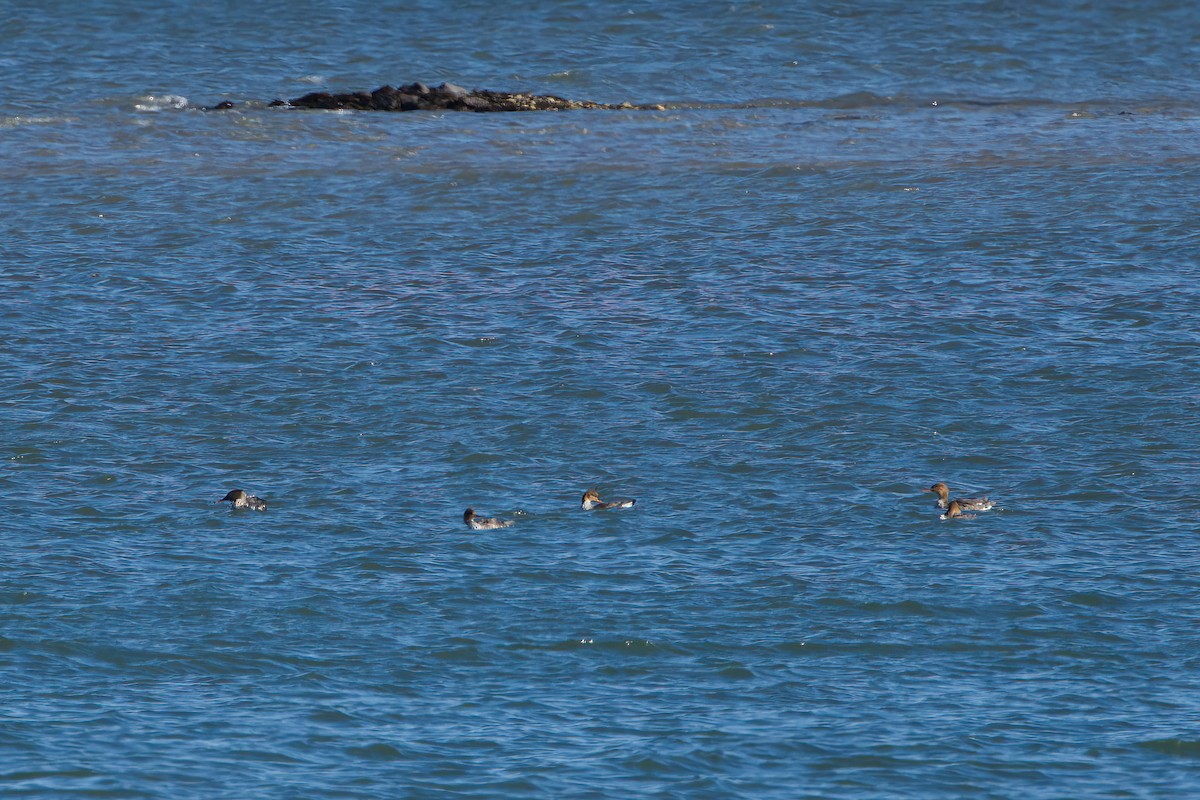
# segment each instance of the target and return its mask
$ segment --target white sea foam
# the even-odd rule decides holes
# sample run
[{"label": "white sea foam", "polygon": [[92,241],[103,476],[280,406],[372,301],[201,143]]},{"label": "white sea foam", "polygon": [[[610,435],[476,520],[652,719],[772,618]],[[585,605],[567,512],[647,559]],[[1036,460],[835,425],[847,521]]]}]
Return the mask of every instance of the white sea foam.
[{"label": "white sea foam", "polygon": [[44,116],[0,116],[0,129],[9,128],[14,128],[32,125],[46,125],[73,121],[77,118],[65,116],[54,116],[46,115]]},{"label": "white sea foam", "polygon": [[165,95],[146,95],[139,98],[135,104],[135,110],[142,112],[156,112],[171,109],[183,109],[188,107],[189,103],[186,97],[179,95],[167,94]]}]

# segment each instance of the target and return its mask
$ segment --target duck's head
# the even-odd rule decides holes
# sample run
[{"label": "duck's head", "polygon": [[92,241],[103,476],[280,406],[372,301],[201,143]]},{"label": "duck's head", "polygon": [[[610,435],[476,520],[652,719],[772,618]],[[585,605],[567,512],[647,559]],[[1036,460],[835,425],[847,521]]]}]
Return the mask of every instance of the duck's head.
[{"label": "duck's head", "polygon": [[584,492],[581,503],[594,502],[600,502],[600,497],[596,489],[592,488]]},{"label": "duck's head", "polygon": [[474,518],[475,514],[474,510],[472,508],[468,508],[464,511],[463,518],[464,522],[469,523]]},{"label": "duck's head", "polygon": [[236,502],[247,497],[247,493],[243,490],[239,489],[235,489],[228,492],[222,499],[216,502],[228,502],[226,501]]},{"label": "duck's head", "polygon": [[922,489],[923,492],[931,492],[937,494],[940,499],[944,501],[946,500],[949,494],[948,486],[943,482],[939,482],[926,489]]}]

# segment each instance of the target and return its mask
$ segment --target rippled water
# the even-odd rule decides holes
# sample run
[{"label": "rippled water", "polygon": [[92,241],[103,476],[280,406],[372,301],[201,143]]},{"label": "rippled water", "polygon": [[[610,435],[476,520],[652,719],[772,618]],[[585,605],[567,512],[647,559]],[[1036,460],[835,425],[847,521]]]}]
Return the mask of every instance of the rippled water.
[{"label": "rippled water", "polygon": [[[0,547],[0,793],[17,797],[210,797],[1157,798],[1194,794],[1200,733],[1195,655],[1198,309],[1195,212],[1200,180],[1192,6],[1077,3],[1041,10],[1007,4],[603,4],[580,0],[508,11],[489,4],[18,4],[0,39],[0,371]],[[413,80],[667,104],[666,112],[372,115],[265,109],[267,99]],[[1000,504],[974,520],[941,522],[925,487],[937,479]],[[585,488],[639,498],[634,510],[585,514],[577,504]],[[267,513],[231,513],[215,501],[236,486],[267,498]],[[517,520],[504,531],[471,533],[460,520],[465,506]],[[227,97],[243,105],[231,114],[195,110]]]}]

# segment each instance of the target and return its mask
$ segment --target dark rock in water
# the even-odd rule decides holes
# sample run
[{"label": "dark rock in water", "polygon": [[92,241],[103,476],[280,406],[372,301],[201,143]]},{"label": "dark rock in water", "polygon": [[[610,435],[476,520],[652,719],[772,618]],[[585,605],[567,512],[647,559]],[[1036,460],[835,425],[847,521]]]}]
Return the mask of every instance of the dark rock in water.
[{"label": "dark rock in water", "polygon": [[469,95],[468,91],[462,87],[448,83],[443,83],[435,90],[441,95],[453,98],[459,98]]},{"label": "dark rock in water", "polygon": [[488,111],[491,104],[484,98],[472,95],[468,95],[460,99],[465,110],[480,111]]},{"label": "dark rock in water", "polygon": [[374,107],[380,110],[395,111],[401,110],[400,105],[400,101],[401,93],[389,85],[380,88],[371,93],[371,102]]},{"label": "dark rock in water", "polygon": [[314,92],[292,100],[286,104],[301,108],[335,108],[339,107],[333,95],[323,92]]},{"label": "dark rock in water", "polygon": [[270,105],[289,105],[296,108],[343,110],[405,111],[418,110],[445,110],[487,112],[592,109],[641,109],[664,110],[661,105],[604,104],[587,101],[575,101],[548,95],[537,95],[479,90],[470,91],[450,83],[444,83],[433,89],[422,83],[418,82],[395,88],[389,85],[381,87],[372,92],[339,93],[313,92],[287,102],[275,101]]}]

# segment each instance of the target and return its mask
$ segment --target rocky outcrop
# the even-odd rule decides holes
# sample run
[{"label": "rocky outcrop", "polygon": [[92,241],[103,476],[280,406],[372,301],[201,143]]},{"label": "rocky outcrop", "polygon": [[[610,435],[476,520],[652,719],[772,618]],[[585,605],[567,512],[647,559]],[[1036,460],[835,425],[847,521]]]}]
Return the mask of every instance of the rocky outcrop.
[{"label": "rocky outcrop", "polygon": [[607,104],[563,99],[555,96],[500,92],[487,90],[468,90],[448,83],[432,88],[418,82],[399,87],[383,86],[372,92],[340,93],[314,92],[289,101],[275,100],[270,105],[307,109],[395,111],[438,110],[489,112],[594,109],[643,109],[664,110],[660,105]]}]

